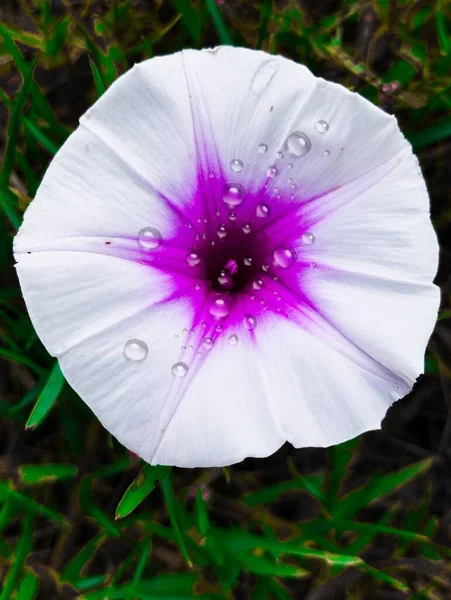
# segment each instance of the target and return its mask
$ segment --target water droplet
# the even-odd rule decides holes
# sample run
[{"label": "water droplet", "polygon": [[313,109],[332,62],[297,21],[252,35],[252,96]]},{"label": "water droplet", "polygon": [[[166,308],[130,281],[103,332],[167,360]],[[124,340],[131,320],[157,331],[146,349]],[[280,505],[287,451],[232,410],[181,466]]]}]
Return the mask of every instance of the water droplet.
[{"label": "water droplet", "polygon": [[302,236],[302,242],[307,245],[312,245],[315,241],[315,237],[313,233],[309,232],[305,232]]},{"label": "water droplet", "polygon": [[193,226],[191,222],[190,221],[187,225],[187,226],[190,230]]},{"label": "water droplet", "polygon": [[183,328],[182,332],[183,330],[183,333],[188,333],[188,329],[187,328]]},{"label": "water droplet", "polygon": [[251,228],[250,224],[245,224],[242,228],[243,233],[248,234],[251,232]]},{"label": "water droplet", "polygon": [[223,189],[223,200],[229,207],[233,207],[241,205],[244,200],[245,190],[243,186],[235,183],[226,184]]},{"label": "water droplet", "polygon": [[215,241],[213,240],[210,242],[211,246],[214,246],[215,245]]},{"label": "water droplet", "polygon": [[246,315],[243,320],[244,327],[248,330],[254,330],[257,324],[257,320],[255,316],[251,315]]},{"label": "water droplet", "polygon": [[207,337],[203,342],[203,347],[208,350],[210,350],[213,346],[213,341],[211,337]]},{"label": "water droplet", "polygon": [[184,351],[186,350],[186,346],[184,344],[182,347],[181,345],[181,350]]},{"label": "water droplet", "polygon": [[202,218],[200,217],[197,218],[197,223],[201,223],[202,222]]},{"label": "water droplet", "polygon": [[293,168],[293,164],[289,163],[287,166],[287,169],[292,169]]},{"label": "water droplet", "polygon": [[251,266],[253,261],[251,257],[247,257],[246,259],[245,257],[243,261],[245,266]]},{"label": "water droplet", "polygon": [[221,215],[221,213],[218,209],[215,214],[216,214],[217,217],[220,217]]},{"label": "water droplet", "polygon": [[264,282],[262,279],[258,279],[258,280],[253,281],[252,285],[253,289],[258,290],[262,289],[263,285],[264,287]]},{"label": "water droplet", "polygon": [[232,307],[232,300],[230,296],[226,294],[220,293],[216,293],[218,294],[213,294],[208,298],[207,305],[208,312],[215,318],[223,318],[229,315]]},{"label": "water droplet", "polygon": [[310,151],[311,147],[311,142],[307,135],[304,133],[298,131],[293,133],[287,138],[286,145],[287,149],[290,155],[294,157],[300,157],[306,155]]},{"label": "water droplet", "polygon": [[208,175],[210,179],[214,178],[214,174],[211,170],[208,174]]},{"label": "water droplet", "polygon": [[176,362],[172,367],[171,371],[174,376],[180,378],[185,377],[189,370],[187,365],[183,362]]},{"label": "water droplet", "polygon": [[215,331],[219,333],[222,332],[223,328],[222,325],[218,324],[217,326],[216,324]]},{"label": "water droplet", "polygon": [[278,170],[277,167],[273,166],[271,166],[267,169],[266,173],[267,177],[272,178],[273,178],[278,174]]},{"label": "water droplet", "polygon": [[230,345],[235,346],[237,345],[239,340],[238,341],[238,336],[234,334],[233,334],[229,336],[228,341]]},{"label": "water droplet", "polygon": [[269,214],[270,210],[268,205],[266,204],[258,204],[256,208],[256,213],[257,217],[262,218],[266,218]]},{"label": "water droplet", "polygon": [[326,157],[330,156],[330,152],[329,150],[325,150],[323,153],[324,156]]},{"label": "water droplet", "polygon": [[262,143],[263,144],[259,144],[257,150],[259,154],[264,154],[268,151],[268,147],[266,144]]},{"label": "water droplet", "polygon": [[277,152],[277,156],[279,159],[283,159],[284,158],[284,154],[280,151]]},{"label": "water droplet", "polygon": [[233,159],[230,163],[230,167],[233,172],[238,173],[242,171],[243,167],[243,163],[241,160],[237,159]]},{"label": "water droplet", "polygon": [[323,134],[327,132],[329,128],[329,124],[324,120],[320,120],[315,124],[315,128],[318,132]]},{"label": "water droplet", "polygon": [[235,213],[233,212],[229,214],[229,220],[233,222],[234,221],[238,218],[237,217]]},{"label": "water droplet", "polygon": [[279,247],[273,252],[274,261],[276,265],[282,268],[287,268],[291,266],[295,262],[296,258],[294,251],[288,248],[283,247]]},{"label": "water droplet", "polygon": [[156,249],[160,245],[162,237],[160,232],[156,228],[150,227],[145,227],[139,231],[137,241],[140,246],[145,249]]},{"label": "water droplet", "polygon": [[178,339],[179,337],[179,335],[178,334],[174,334],[174,339]]},{"label": "water droplet", "polygon": [[205,217],[204,219],[204,223],[208,223],[209,220],[208,217]]},{"label": "water droplet", "polygon": [[148,348],[145,342],[141,340],[137,339],[129,339],[124,346],[123,352],[124,356],[127,361],[132,362],[138,363],[144,361],[147,356],[148,352]]},{"label": "water droplet", "polygon": [[225,271],[221,271],[219,278],[218,276],[218,281],[220,285],[224,289],[229,289],[231,288],[233,284],[233,280],[231,276]]},{"label": "water droplet", "polygon": [[278,187],[274,187],[274,192],[277,194],[280,190],[280,188]]},{"label": "water droplet", "polygon": [[202,234],[202,239],[206,240],[207,238],[207,234],[205,233]]},{"label": "water droplet", "polygon": [[225,226],[223,225],[222,225],[218,228],[217,233],[218,237],[221,239],[225,238],[227,235],[227,231]]},{"label": "water droplet", "polygon": [[276,281],[280,280],[279,279],[279,276],[275,275],[274,277],[273,275],[273,280]]},{"label": "water droplet", "polygon": [[311,262],[310,265],[311,268],[315,268],[316,266],[316,262]]},{"label": "water droplet", "polygon": [[198,265],[201,261],[200,255],[195,252],[191,252],[186,255],[186,262],[187,262],[189,266],[193,267]]},{"label": "water droplet", "polygon": [[201,287],[199,283],[195,284],[195,290],[199,290]]},{"label": "water droplet", "polygon": [[263,264],[262,267],[262,271],[264,272],[268,272],[270,268],[271,267],[267,264]]}]

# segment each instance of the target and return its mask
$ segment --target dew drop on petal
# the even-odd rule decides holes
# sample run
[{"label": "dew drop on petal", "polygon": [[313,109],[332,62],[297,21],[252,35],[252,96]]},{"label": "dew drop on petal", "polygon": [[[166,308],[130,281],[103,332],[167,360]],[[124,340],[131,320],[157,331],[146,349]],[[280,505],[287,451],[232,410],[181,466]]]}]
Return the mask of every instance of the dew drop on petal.
[{"label": "dew drop on petal", "polygon": [[266,218],[269,214],[270,210],[268,205],[266,204],[258,204],[256,208],[256,213],[257,217],[262,218]]},{"label": "dew drop on petal", "polygon": [[277,167],[273,166],[271,166],[267,169],[266,173],[267,177],[272,178],[273,178],[278,174],[278,170]]},{"label": "dew drop on petal", "polygon": [[251,330],[255,329],[255,328],[257,324],[257,320],[255,316],[249,314],[244,317],[243,322],[244,325],[246,329]]},{"label": "dew drop on petal", "polygon": [[252,284],[252,288],[255,290],[261,290],[264,285],[264,281],[261,279],[257,279],[259,280],[254,280]]},{"label": "dew drop on petal", "polygon": [[292,169],[293,168],[293,164],[291,163],[290,162],[287,166],[287,169]]},{"label": "dew drop on petal", "polygon": [[139,231],[137,239],[138,243],[142,248],[147,249],[156,249],[160,245],[162,237],[160,232],[156,228],[150,227],[145,227]]},{"label": "dew drop on petal", "polygon": [[198,265],[201,261],[200,255],[195,252],[191,252],[186,255],[186,261],[188,265],[193,267]]},{"label": "dew drop on petal", "polygon": [[311,262],[310,264],[310,268],[315,268],[316,266],[316,262]]},{"label": "dew drop on petal", "polygon": [[320,120],[315,124],[315,128],[318,132],[323,134],[327,132],[329,128],[329,124],[324,120]]},{"label": "dew drop on petal", "polygon": [[148,348],[145,342],[141,340],[137,339],[129,339],[124,346],[123,353],[126,360],[130,362],[138,363],[144,361],[147,356],[148,352]]},{"label": "dew drop on petal", "polygon": [[194,285],[195,289],[195,290],[199,290],[201,287],[199,283],[198,283]]},{"label": "dew drop on petal", "polygon": [[245,266],[251,266],[253,261],[251,257],[245,257],[243,261]]},{"label": "dew drop on petal", "polygon": [[241,160],[237,159],[233,159],[230,163],[230,167],[233,172],[238,173],[242,171],[243,167],[243,163]]},{"label": "dew drop on petal", "polygon": [[237,217],[235,213],[233,212],[229,214],[229,220],[233,222],[234,221],[236,221]]},{"label": "dew drop on petal", "polygon": [[315,237],[313,233],[309,232],[305,232],[302,236],[302,242],[307,245],[312,245],[315,241]]},{"label": "dew drop on petal", "polygon": [[180,378],[185,377],[189,370],[187,364],[183,362],[176,362],[172,367],[171,371],[174,376]]},{"label": "dew drop on petal", "polygon": [[223,318],[229,315],[232,307],[232,299],[228,294],[220,293],[210,295],[207,301],[207,310],[213,317],[218,318]]},{"label": "dew drop on petal", "polygon": [[238,336],[234,334],[233,334],[229,336],[228,341],[230,345],[235,346],[237,345],[239,340],[238,341]]},{"label": "dew drop on petal", "polygon": [[276,265],[282,268],[287,268],[291,266],[295,262],[296,258],[294,251],[288,248],[284,247],[279,247],[274,251],[273,255],[274,261]]},{"label": "dew drop on petal", "polygon": [[286,145],[287,149],[290,155],[294,157],[301,157],[305,155],[310,151],[311,147],[311,142],[307,135],[304,133],[298,131],[293,133],[287,138]]},{"label": "dew drop on petal", "polygon": [[277,156],[279,159],[283,159],[284,158],[284,154],[280,151],[277,152]]},{"label": "dew drop on petal", "polygon": [[325,150],[323,153],[324,156],[326,157],[330,156],[330,152],[329,150]]},{"label": "dew drop on petal", "polygon": [[215,331],[219,333],[222,332],[223,328],[222,325],[218,324],[217,326],[216,324]]},{"label": "dew drop on petal", "polygon": [[210,350],[213,346],[213,341],[211,337],[206,337],[203,342],[203,346],[205,349]]},{"label": "dew drop on petal", "polygon": [[262,265],[262,271],[264,272],[268,272],[270,268],[270,266],[266,263]]},{"label": "dew drop on petal", "polygon": [[211,170],[208,174],[208,175],[210,179],[214,178],[214,174]]},{"label": "dew drop on petal", "polygon": [[222,225],[218,228],[217,233],[218,237],[221,239],[225,238],[227,235],[227,231],[225,226],[223,225]]},{"label": "dew drop on petal", "polygon": [[246,223],[242,228],[243,233],[247,234],[251,233],[251,228],[250,224]]},{"label": "dew drop on petal", "polygon": [[223,200],[229,207],[233,207],[241,205],[243,203],[245,195],[245,190],[243,186],[239,184],[235,183],[229,183],[224,186],[223,191]]},{"label": "dew drop on petal", "polygon": [[264,154],[268,151],[268,147],[266,144],[262,143],[260,145],[259,143],[257,150],[259,154]]}]

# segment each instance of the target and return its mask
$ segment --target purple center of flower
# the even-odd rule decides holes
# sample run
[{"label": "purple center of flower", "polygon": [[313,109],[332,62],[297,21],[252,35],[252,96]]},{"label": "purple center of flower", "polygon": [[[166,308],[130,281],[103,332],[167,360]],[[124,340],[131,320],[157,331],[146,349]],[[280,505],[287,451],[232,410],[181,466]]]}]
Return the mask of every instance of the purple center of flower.
[{"label": "purple center of flower", "polygon": [[[143,251],[140,259],[168,275],[174,281],[176,291],[166,301],[188,298],[195,313],[188,329],[190,333],[182,348],[183,362],[175,364],[175,375],[185,376],[189,355],[203,356],[214,345],[220,336],[226,336],[231,345],[239,343],[242,333],[254,335],[254,331],[270,314],[299,321],[305,308],[315,308],[304,289],[303,278],[305,272],[317,266],[311,259],[308,250],[316,240],[309,227],[314,223],[308,212],[309,200],[299,200],[296,194],[296,184],[290,176],[293,165],[279,152],[278,160],[262,171],[261,182],[246,181],[245,172],[246,166],[238,159],[231,160],[229,173],[199,172],[195,195],[183,210],[166,198],[173,211],[172,234],[165,240],[158,230],[150,226],[142,229],[138,236],[138,243]],[[297,137],[308,147],[309,139]]]}]

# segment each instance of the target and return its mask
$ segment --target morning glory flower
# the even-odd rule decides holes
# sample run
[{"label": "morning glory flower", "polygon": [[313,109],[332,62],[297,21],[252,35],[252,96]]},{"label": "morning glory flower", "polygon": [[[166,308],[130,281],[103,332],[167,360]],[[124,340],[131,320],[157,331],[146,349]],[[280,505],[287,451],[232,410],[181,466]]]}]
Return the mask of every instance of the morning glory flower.
[{"label": "morning glory flower", "polygon": [[437,267],[438,246],[430,220],[427,190],[417,162],[395,119],[343,87],[315,77],[302,65],[258,51],[224,47],[213,50],[185,51],[139,63],[113,85],[80,120],[80,124],[51,163],[14,243],[17,269],[25,300],[36,331],[51,355],[57,357],[65,377],[111,433],[128,448],[150,463],[186,466],[218,466],[270,455],[287,440],[296,447],[333,445],[379,426],[390,404],[408,393],[423,368],[424,351],[436,318],[440,292],[432,283]]}]

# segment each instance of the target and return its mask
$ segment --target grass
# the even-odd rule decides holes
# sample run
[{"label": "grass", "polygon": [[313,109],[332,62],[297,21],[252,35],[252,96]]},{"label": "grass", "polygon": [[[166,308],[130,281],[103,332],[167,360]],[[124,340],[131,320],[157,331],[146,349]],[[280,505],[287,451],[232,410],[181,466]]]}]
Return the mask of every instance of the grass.
[{"label": "grass", "polygon": [[[450,242],[449,170],[451,123],[451,3],[446,1],[300,2],[187,0],[83,2],[26,0],[4,4],[0,30],[0,129],[4,143],[0,180],[0,543],[0,600],[82,599],[86,600],[127,599],[248,598],[252,600],[303,598],[391,598],[430,599],[449,598],[451,542],[447,521],[451,439],[446,422],[449,393],[449,268]],[[283,448],[272,458],[248,461],[228,469],[173,469],[147,466],[112,439],[65,382],[59,367],[40,344],[24,307],[13,268],[12,239],[53,155],[77,124],[78,117],[124,72],[137,61],[186,48],[218,44],[237,44],[281,54],[305,64],[317,74],[344,84],[396,116],[418,154],[431,194],[432,215],[442,246],[442,261],[437,280],[444,292],[444,309],[426,356],[426,375],[409,398],[391,409],[381,432],[370,433],[329,450]]]}]

